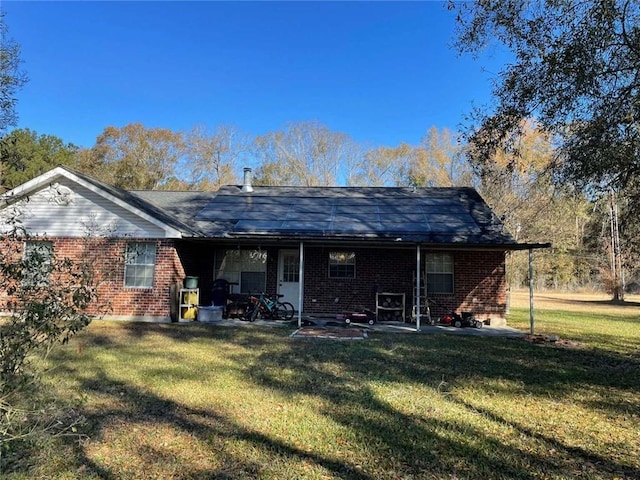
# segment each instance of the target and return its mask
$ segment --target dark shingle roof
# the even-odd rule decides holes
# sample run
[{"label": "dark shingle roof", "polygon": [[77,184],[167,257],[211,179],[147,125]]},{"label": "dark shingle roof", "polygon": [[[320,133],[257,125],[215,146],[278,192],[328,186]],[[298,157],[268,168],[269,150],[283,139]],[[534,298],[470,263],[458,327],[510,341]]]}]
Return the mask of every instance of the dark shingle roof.
[{"label": "dark shingle roof", "polygon": [[209,222],[200,222],[194,219],[195,215],[209,203],[215,195],[215,192],[190,191],[155,191],[146,190],[144,191],[131,191],[130,193],[159,209],[167,216],[174,219],[184,225],[188,225],[190,229],[197,233],[196,237],[201,235],[202,230],[207,228]]},{"label": "dark shingle roof", "polygon": [[470,188],[415,188],[345,187],[254,187],[253,193],[243,192],[239,186],[222,187],[194,218],[207,237],[318,239],[371,239],[449,244],[484,245],[515,245],[515,241],[476,191]]},{"label": "dark shingle roof", "polygon": [[[438,244],[450,246],[500,246],[509,249],[525,248],[529,245],[518,244],[477,192],[471,188],[302,187],[254,187],[254,192],[244,192],[240,186],[226,186],[215,192],[124,191],[77,172],[72,172],[87,181],[172,227],[179,229],[187,237],[259,240],[273,239],[338,241],[375,240],[383,242],[409,242]],[[533,245],[534,249],[549,245]]]}]

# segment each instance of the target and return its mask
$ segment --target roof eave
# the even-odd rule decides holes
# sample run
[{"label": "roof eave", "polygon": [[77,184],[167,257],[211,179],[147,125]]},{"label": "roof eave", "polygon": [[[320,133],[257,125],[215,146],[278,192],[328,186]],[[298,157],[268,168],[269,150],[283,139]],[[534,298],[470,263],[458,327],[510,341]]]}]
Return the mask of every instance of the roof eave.
[{"label": "roof eave", "polygon": [[379,244],[401,246],[427,246],[440,249],[482,249],[491,250],[514,251],[550,248],[552,243],[521,243],[499,242],[466,242],[462,241],[458,242],[444,241],[443,242],[417,238],[407,238],[401,234],[381,235],[377,234],[347,235],[316,235],[294,234],[290,235],[280,234],[273,234],[265,232],[230,232],[222,236],[203,236],[212,240],[243,240],[253,242],[258,241],[281,242],[334,243],[360,244],[364,242],[368,244]]}]

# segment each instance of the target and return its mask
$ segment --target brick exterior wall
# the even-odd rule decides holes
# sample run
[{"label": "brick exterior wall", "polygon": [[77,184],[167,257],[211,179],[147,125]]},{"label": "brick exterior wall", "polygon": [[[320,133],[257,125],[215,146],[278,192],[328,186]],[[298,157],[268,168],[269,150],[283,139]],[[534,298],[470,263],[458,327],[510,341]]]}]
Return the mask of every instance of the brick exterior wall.
[{"label": "brick exterior wall", "polygon": [[[214,243],[160,239],[92,239],[88,250],[95,258],[94,267],[103,276],[98,295],[108,306],[107,316],[148,317],[168,320],[171,310],[171,286],[181,282],[187,276],[199,276],[200,305],[210,305],[216,247]],[[376,311],[376,292],[404,293],[406,301],[405,317],[409,319],[413,303],[416,256],[415,249],[367,248],[343,248],[307,246],[305,250],[303,313],[308,314],[336,314],[361,307]],[[437,304],[431,308],[432,317],[439,317],[451,310],[472,312],[480,319],[505,317],[506,308],[505,252],[500,251],[451,251],[454,262],[454,293],[449,295],[429,295]],[[156,244],[156,264],[153,289],[124,287],[124,260],[127,242],[150,241]],[[355,251],[356,255],[356,278],[329,278],[329,252],[335,250]],[[52,238],[54,251],[58,258],[79,258],[87,247],[87,240],[75,238]],[[266,292],[277,292],[278,248],[266,248],[268,255]],[[7,301],[0,296],[0,312]],[[429,251],[424,248],[422,256],[423,268],[425,255]]]},{"label": "brick exterior wall", "polygon": [[[171,286],[184,279],[185,273],[177,253],[174,240],[156,239],[90,239],[68,238],[47,238],[53,245],[54,255],[58,258],[80,259],[83,255],[87,255],[99,279],[98,295],[100,301],[88,310],[90,314],[104,313],[108,316],[121,317],[134,317],[165,320],[169,318],[171,307]],[[124,287],[125,253],[127,243],[134,242],[152,242],[156,244],[156,264],[154,274],[153,288],[128,288]],[[0,310],[5,311],[7,298],[0,298]],[[22,244],[16,250],[22,252]]]},{"label": "brick exterior wall", "polygon": [[[305,253],[304,313],[335,314],[362,306],[375,312],[377,292],[405,293],[405,316],[410,316],[413,303],[416,262],[416,251],[411,249],[342,249],[356,252],[356,279],[329,279],[329,251],[340,249],[307,247]],[[495,318],[505,318],[506,307],[505,253],[501,251],[452,251],[454,263],[454,293],[447,295],[432,294],[428,296],[438,303],[430,309],[433,317],[438,317],[452,310],[473,312],[478,319]],[[424,270],[424,257],[428,250],[423,250],[422,263]]]},{"label": "brick exterior wall", "polygon": [[456,275],[456,292],[459,299],[463,299],[457,309],[463,311],[473,311],[479,319],[494,317],[502,317],[506,316],[507,300],[505,252],[493,251],[485,251],[483,252],[460,252],[456,257],[455,267]]},{"label": "brick exterior wall", "polygon": [[186,275],[176,251],[174,240],[155,240],[135,239],[136,242],[150,241],[156,243],[156,264],[154,274],[153,289],[124,287],[124,254],[128,240],[119,240],[111,243],[105,256],[112,273],[110,278],[100,290],[101,298],[108,299],[112,315],[142,317],[159,317],[168,318],[171,310],[171,286],[182,281]]},{"label": "brick exterior wall", "polygon": [[[311,313],[341,313],[342,311],[362,307],[375,311],[376,292],[391,292],[404,293],[411,297],[413,289],[413,273],[415,269],[415,251],[385,249],[321,248],[307,247],[305,251],[304,311]],[[355,279],[329,278],[329,252],[336,250],[353,251],[356,255],[356,275]]]},{"label": "brick exterior wall", "polygon": [[432,315],[438,317],[452,310],[459,312],[466,311],[473,312],[477,318],[483,320],[489,318],[504,318],[506,314],[506,299],[505,252],[499,251],[457,251],[453,253],[454,265],[454,295],[430,295],[438,304],[431,308]]}]

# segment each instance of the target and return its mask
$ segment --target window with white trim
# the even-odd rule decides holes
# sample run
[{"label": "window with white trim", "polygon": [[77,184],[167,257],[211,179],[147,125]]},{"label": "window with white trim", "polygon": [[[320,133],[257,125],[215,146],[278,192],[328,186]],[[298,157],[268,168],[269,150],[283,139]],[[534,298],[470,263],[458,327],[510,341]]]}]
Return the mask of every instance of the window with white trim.
[{"label": "window with white trim", "polygon": [[156,261],[156,244],[153,242],[131,242],[126,245],[125,261],[124,284],[126,288],[153,288],[153,284]]},{"label": "window with white trim", "polygon": [[329,254],[329,278],[337,278],[352,279],[356,277],[356,254],[352,251],[331,251]]},{"label": "window with white trim", "polygon": [[451,253],[430,253],[426,255],[426,266],[427,288],[428,294],[450,294],[454,293],[454,280],[453,257]]}]

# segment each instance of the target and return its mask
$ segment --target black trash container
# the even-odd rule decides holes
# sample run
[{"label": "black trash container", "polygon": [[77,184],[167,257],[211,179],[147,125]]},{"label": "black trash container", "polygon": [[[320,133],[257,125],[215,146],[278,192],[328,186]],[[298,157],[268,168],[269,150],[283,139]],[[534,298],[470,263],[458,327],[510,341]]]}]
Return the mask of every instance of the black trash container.
[{"label": "black trash container", "polygon": [[226,307],[230,291],[230,286],[228,281],[224,279],[216,279],[213,284],[212,293],[212,301],[214,306],[219,306]]}]

